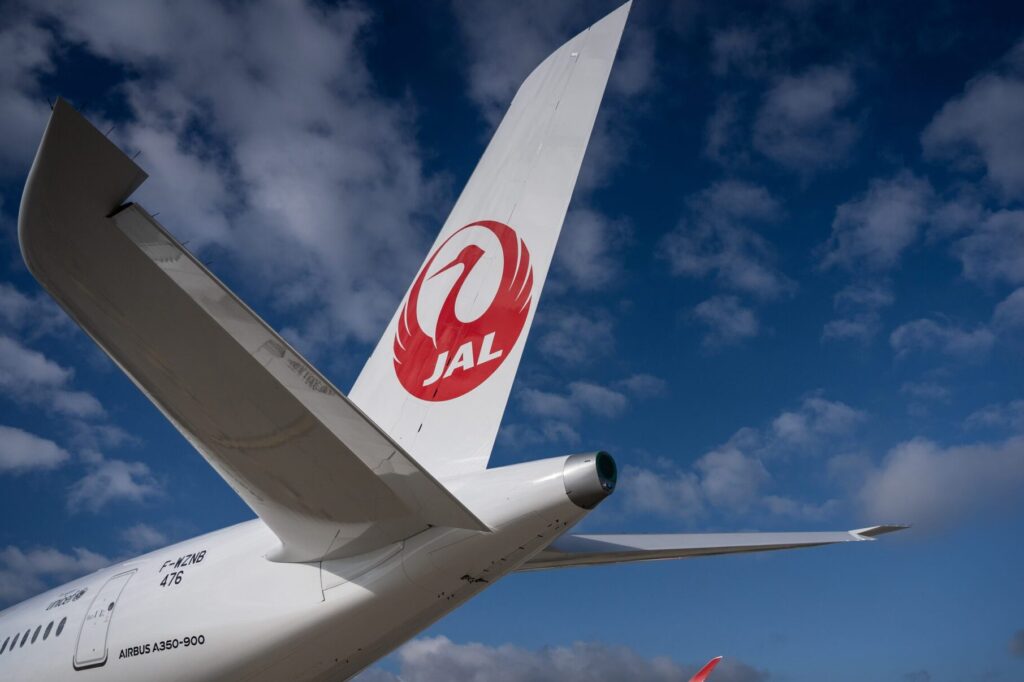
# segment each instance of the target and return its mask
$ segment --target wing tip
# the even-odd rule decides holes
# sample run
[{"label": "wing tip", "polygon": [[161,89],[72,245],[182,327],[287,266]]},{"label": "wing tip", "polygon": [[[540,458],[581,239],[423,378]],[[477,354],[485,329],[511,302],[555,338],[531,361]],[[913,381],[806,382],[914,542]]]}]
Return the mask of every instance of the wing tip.
[{"label": "wing tip", "polygon": [[883,525],[877,525],[849,531],[853,536],[863,540],[873,540],[877,537],[882,535],[907,529],[911,527],[909,524],[885,524]]}]

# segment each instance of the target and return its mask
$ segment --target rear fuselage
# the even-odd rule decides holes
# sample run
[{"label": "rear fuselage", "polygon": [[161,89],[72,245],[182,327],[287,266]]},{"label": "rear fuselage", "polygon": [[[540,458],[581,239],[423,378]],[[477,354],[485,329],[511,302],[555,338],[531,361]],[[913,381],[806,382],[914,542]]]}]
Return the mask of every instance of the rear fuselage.
[{"label": "rear fuselage", "polygon": [[434,527],[406,540],[363,555],[312,563],[280,563],[265,558],[279,545],[276,536],[258,519],[199,537],[115,565],[55,589],[0,613],[0,643],[17,635],[16,647],[9,642],[0,657],[0,679],[41,680],[338,680],[355,674],[529,559],[588,512],[569,499],[563,479],[564,457],[491,470],[449,484],[494,531],[487,533]]}]

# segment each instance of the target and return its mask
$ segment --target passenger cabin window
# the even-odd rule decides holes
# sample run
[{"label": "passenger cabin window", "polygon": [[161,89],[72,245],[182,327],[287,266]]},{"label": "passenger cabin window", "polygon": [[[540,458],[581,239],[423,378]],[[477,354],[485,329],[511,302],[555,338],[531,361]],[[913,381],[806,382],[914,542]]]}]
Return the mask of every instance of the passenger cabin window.
[{"label": "passenger cabin window", "polygon": [[60,636],[63,630],[66,623],[67,618],[65,616],[59,623],[54,636]]},{"label": "passenger cabin window", "polygon": [[52,629],[53,625],[53,621],[50,621],[47,626],[44,632],[43,637],[44,642],[48,637]]},{"label": "passenger cabin window", "polygon": [[31,632],[31,628],[30,628],[25,631],[25,632],[20,644],[19,647],[24,647],[27,642],[28,639]]},{"label": "passenger cabin window", "polygon": [[3,643],[2,647],[0,647],[0,654],[4,653],[10,640],[10,637],[7,637]]},{"label": "passenger cabin window", "polygon": [[32,637],[31,642],[31,643],[35,643],[41,631],[42,627],[40,624],[35,630]]}]

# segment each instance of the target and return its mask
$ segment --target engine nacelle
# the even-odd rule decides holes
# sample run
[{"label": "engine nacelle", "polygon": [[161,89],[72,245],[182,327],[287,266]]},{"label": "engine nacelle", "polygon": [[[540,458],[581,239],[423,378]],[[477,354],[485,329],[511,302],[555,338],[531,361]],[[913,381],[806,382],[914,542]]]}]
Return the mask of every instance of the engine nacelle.
[{"label": "engine nacelle", "polygon": [[565,460],[562,476],[566,494],[573,503],[584,509],[592,509],[613,492],[617,481],[617,467],[613,457],[607,452],[599,451],[594,453],[572,455]]}]

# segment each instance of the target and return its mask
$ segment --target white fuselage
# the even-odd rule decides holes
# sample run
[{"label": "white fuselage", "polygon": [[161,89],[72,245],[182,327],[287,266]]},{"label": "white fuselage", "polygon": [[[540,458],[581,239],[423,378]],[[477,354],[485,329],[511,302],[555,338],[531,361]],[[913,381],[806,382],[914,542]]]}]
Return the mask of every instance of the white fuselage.
[{"label": "white fuselage", "polygon": [[[9,642],[0,657],[0,680],[290,680],[341,680],[353,675],[536,554],[588,512],[568,499],[561,476],[564,457],[486,471],[448,484],[494,531],[487,533],[435,527],[393,545],[363,555],[312,563],[280,563],[265,558],[279,545],[276,536],[258,519],[202,536],[115,565],[45,593],[0,613],[0,642],[18,636],[15,648]],[[55,633],[61,620],[67,618],[60,636]]]}]

